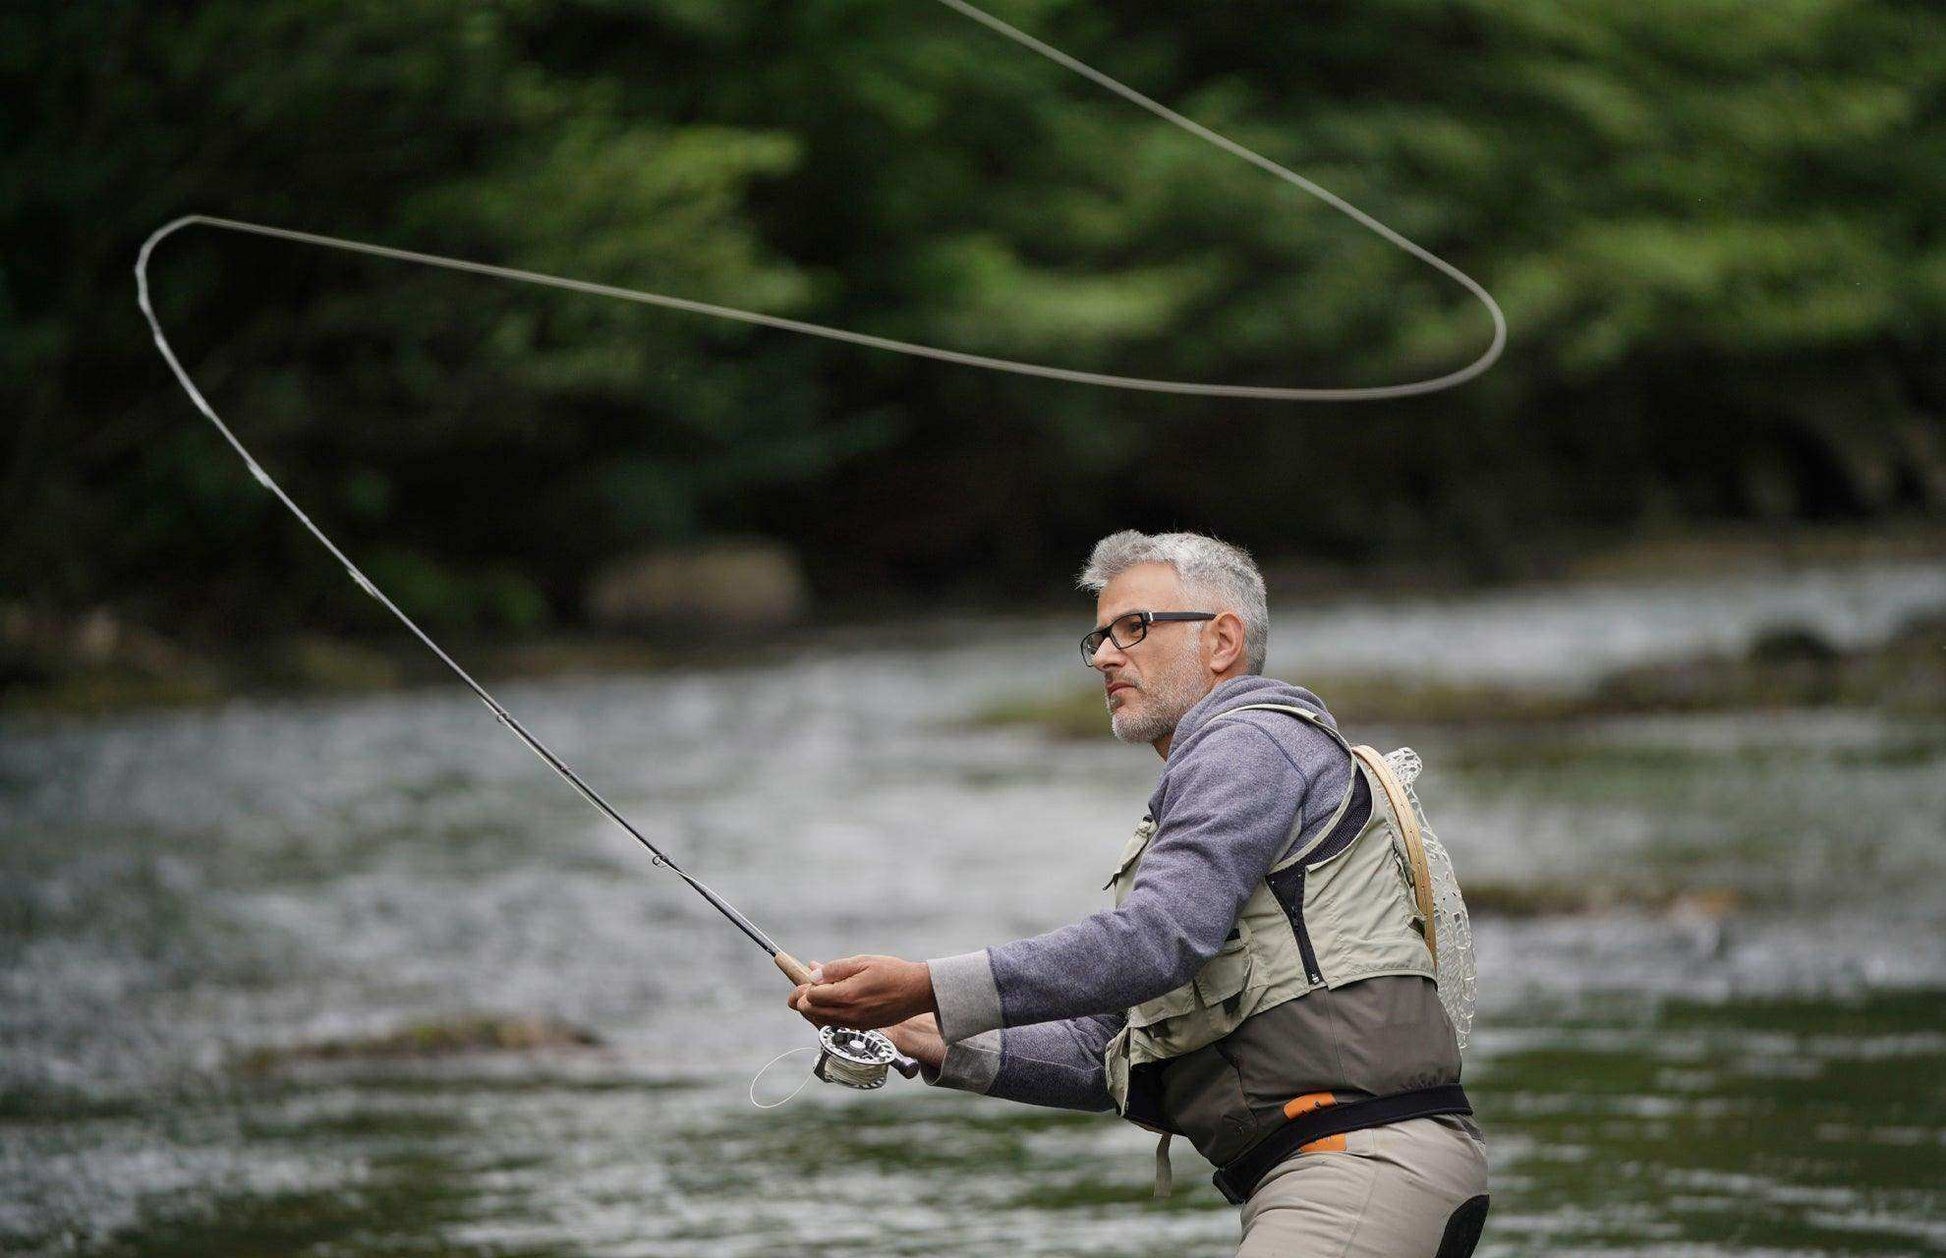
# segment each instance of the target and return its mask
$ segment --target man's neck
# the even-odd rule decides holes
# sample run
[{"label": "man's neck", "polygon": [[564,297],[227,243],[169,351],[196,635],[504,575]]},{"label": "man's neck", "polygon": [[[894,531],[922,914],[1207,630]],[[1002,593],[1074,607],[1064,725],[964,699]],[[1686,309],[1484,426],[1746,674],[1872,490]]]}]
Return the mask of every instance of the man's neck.
[{"label": "man's neck", "polygon": [[[1176,732],[1176,727],[1172,727],[1169,731],[1152,744],[1159,757],[1166,761]],[[1239,671],[1234,671],[1213,678],[1210,686],[1198,700],[1199,704],[1215,690],[1229,681],[1245,675]]]}]

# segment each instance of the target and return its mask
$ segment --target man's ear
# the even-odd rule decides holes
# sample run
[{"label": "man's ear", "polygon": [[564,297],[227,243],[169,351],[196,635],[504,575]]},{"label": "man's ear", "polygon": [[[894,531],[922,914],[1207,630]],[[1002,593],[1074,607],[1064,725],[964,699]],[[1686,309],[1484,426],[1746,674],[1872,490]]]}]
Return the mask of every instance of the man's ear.
[{"label": "man's ear", "polygon": [[1209,666],[1212,672],[1223,673],[1244,658],[1245,644],[1245,631],[1240,617],[1233,612],[1223,612],[1211,623],[1212,645]]}]

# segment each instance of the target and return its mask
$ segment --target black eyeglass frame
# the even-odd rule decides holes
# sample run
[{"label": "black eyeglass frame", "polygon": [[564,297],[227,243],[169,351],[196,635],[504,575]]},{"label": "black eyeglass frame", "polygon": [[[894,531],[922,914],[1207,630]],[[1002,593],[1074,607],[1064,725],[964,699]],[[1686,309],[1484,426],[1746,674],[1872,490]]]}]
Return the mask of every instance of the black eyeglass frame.
[{"label": "black eyeglass frame", "polygon": [[[1220,613],[1132,611],[1119,615],[1107,625],[1096,628],[1080,640],[1080,650],[1085,664],[1092,668],[1094,655],[1105,641],[1113,641],[1118,648],[1125,651],[1144,640],[1151,625],[1160,622],[1180,622],[1209,621],[1217,618]],[[1113,625],[1132,617],[1138,618],[1139,627],[1133,638],[1125,642],[1113,634]]]}]

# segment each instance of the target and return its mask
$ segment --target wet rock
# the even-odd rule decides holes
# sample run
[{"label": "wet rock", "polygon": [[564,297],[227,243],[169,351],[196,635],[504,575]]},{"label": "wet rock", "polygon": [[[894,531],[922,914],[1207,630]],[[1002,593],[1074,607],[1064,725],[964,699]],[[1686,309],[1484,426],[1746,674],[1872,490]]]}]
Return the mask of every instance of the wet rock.
[{"label": "wet rock", "polygon": [[1785,665],[1796,663],[1827,664],[1840,658],[1840,651],[1815,630],[1801,626],[1790,625],[1774,627],[1758,634],[1748,652],[1749,662],[1756,665]]},{"label": "wet rock", "polygon": [[1744,897],[1733,888],[1719,886],[1677,887],[1632,881],[1592,880],[1574,883],[1517,883],[1476,880],[1463,883],[1462,890],[1470,915],[1480,918],[1495,917],[1522,919],[1571,916],[1595,916],[1616,912],[1650,913],[1667,917],[1680,924],[1719,926],[1744,910]]},{"label": "wet rock", "polygon": [[316,635],[301,635],[284,641],[266,655],[257,682],[277,688],[330,693],[390,689],[400,684],[402,673],[399,664],[387,654],[352,642]]},{"label": "wet rock", "polygon": [[1706,657],[1632,667],[1609,675],[1594,688],[1592,707],[1606,712],[1673,712],[1832,706],[1870,707],[1909,713],[1935,714],[1946,710],[1946,615],[1922,615],[1881,643],[1856,650],[1841,650],[1813,631],[1795,626],[1776,627],[1758,636],[1742,657]]},{"label": "wet rock", "polygon": [[74,616],[12,603],[0,607],[0,704],[67,710],[94,711],[117,707],[204,701],[220,692],[221,678],[214,667],[174,643],[101,607]]},{"label": "wet rock", "polygon": [[239,1063],[246,1073],[258,1073],[300,1063],[433,1058],[493,1052],[522,1053],[600,1048],[603,1042],[591,1031],[568,1022],[545,1017],[484,1015],[475,1017],[417,1023],[377,1036],[324,1041],[312,1044],[254,1050]]}]

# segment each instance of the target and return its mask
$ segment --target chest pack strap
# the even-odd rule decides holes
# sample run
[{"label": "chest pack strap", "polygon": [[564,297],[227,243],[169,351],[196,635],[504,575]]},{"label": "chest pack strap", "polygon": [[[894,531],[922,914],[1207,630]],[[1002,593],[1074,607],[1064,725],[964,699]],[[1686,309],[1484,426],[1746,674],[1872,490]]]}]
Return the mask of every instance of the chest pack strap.
[{"label": "chest pack strap", "polygon": [[[1279,854],[1273,864],[1275,870],[1297,865],[1301,861],[1321,860],[1318,849],[1329,841],[1329,836],[1337,836],[1348,813],[1359,807],[1358,798],[1362,789],[1366,798],[1363,806],[1365,814],[1358,822],[1359,829],[1369,817],[1369,789],[1364,787],[1358,769],[1356,752],[1339,731],[1316,711],[1294,704],[1259,703],[1242,705],[1217,714],[1212,721],[1251,711],[1274,711],[1298,718],[1329,737],[1346,751],[1352,762],[1351,780],[1344,797],[1325,824],[1323,833],[1313,838],[1308,848],[1294,847]],[[1350,835],[1343,835],[1338,842],[1339,848],[1357,833],[1355,828]]]},{"label": "chest pack strap", "polygon": [[1309,1111],[1287,1122],[1240,1157],[1222,1167],[1212,1178],[1216,1187],[1231,1204],[1242,1205],[1267,1174],[1306,1145],[1330,1136],[1432,1115],[1473,1113],[1464,1089],[1455,1083],[1331,1105]]}]

